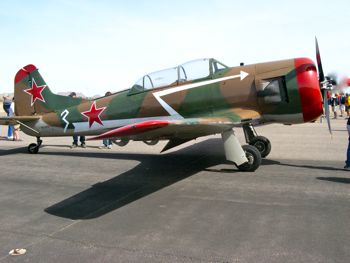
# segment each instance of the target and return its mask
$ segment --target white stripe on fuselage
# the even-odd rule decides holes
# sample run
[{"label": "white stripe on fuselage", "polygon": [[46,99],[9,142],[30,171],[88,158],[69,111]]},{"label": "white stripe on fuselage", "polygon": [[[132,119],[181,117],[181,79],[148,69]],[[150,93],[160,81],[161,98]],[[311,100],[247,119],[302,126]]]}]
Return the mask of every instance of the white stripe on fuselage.
[{"label": "white stripe on fuselage", "polygon": [[166,111],[172,116],[177,116],[182,117],[179,113],[174,110],[171,106],[164,101],[161,97],[174,93],[181,91],[188,90],[194,88],[212,84],[219,82],[236,78],[240,78],[240,80],[242,80],[249,75],[249,74],[243,71],[240,71],[240,74],[216,79],[212,80],[202,81],[203,82],[194,83],[177,87],[171,88],[153,93],[153,95]]}]

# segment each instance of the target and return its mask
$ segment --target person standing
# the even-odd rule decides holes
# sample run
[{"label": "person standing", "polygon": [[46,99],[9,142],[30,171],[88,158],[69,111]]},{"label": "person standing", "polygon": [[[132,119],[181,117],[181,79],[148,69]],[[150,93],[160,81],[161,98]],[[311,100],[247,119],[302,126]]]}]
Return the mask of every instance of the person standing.
[{"label": "person standing", "polygon": [[[13,110],[12,112],[11,107],[12,101],[9,96],[4,96],[3,99],[3,108],[6,113],[8,117],[11,116],[13,116]],[[12,140],[13,138],[13,125],[8,125],[8,131],[7,138],[8,140]]]},{"label": "person standing", "polygon": [[331,99],[331,103],[332,109],[334,116],[334,117],[332,118],[337,119],[337,114],[339,106],[339,103],[338,94],[333,94]]},{"label": "person standing", "polygon": [[[73,142],[71,146],[71,148],[75,148],[78,147],[78,142],[79,136],[77,135],[73,135]],[[85,137],[86,136],[80,136],[80,140],[79,140],[81,144],[82,149],[83,148],[86,148]],[[70,97],[75,98],[76,98],[76,94],[75,92],[71,92],[69,95]]]},{"label": "person standing", "polygon": [[339,96],[339,103],[340,113],[340,117],[343,117],[344,112],[345,114],[346,107],[345,102],[346,104],[346,98],[344,93],[341,93]]},{"label": "person standing", "polygon": [[100,149],[112,149],[112,140],[110,139],[103,139],[103,145],[98,148]]},{"label": "person standing", "polygon": [[344,168],[345,170],[349,170],[350,172],[350,118],[348,118],[347,123],[348,139],[347,155],[347,159],[346,159]]},{"label": "person standing", "polygon": [[[19,132],[20,128],[20,124],[16,123],[18,124],[13,125],[13,141],[20,141]],[[10,116],[15,116],[15,102],[13,97],[12,103],[10,109]]]},{"label": "person standing", "polygon": [[71,148],[75,148],[78,147],[78,138],[81,144],[80,146],[83,148],[86,148],[85,137],[86,136],[80,136],[80,140],[78,135],[73,135],[73,142]]},{"label": "person standing", "polygon": [[345,108],[347,115],[346,117],[348,118],[350,115],[350,95],[347,93],[346,92],[345,99],[345,107],[347,108]]}]

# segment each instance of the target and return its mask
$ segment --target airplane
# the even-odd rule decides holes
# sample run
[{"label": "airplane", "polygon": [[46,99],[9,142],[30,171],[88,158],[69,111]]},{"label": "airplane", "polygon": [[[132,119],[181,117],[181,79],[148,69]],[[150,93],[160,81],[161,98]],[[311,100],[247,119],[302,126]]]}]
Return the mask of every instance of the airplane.
[{"label": "airplane", "polygon": [[[293,124],[311,122],[323,114],[321,89],[325,90],[327,86],[323,71],[316,38],[317,64],[320,76],[312,59],[302,57],[277,61],[229,67],[213,58],[194,60],[174,67],[144,75],[129,89],[96,99],[75,98],[53,94],[35,66],[30,64],[20,69],[15,76],[14,94],[15,104],[15,117],[0,117],[0,124],[20,124],[23,132],[37,138],[37,142],[28,145],[28,153],[37,154],[42,143],[41,137],[83,135],[92,136],[89,140],[111,139],[120,146],[125,146],[130,140],[143,141],[147,144],[154,145],[160,140],[169,140],[162,152],[199,137],[221,133],[226,159],[236,166],[239,171],[255,171],[259,166],[263,158],[267,157],[271,150],[271,144],[267,137],[258,135],[253,126],[272,123]],[[234,133],[236,127],[242,127],[247,145],[241,145]]]}]

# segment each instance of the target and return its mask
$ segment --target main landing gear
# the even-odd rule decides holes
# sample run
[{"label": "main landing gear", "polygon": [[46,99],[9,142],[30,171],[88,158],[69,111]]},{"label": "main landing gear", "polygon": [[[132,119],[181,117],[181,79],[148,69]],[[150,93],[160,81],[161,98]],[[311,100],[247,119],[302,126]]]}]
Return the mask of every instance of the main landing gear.
[{"label": "main landing gear", "polygon": [[250,145],[254,146],[255,147],[259,150],[260,153],[262,158],[265,158],[270,153],[271,149],[271,144],[269,140],[266,137],[262,136],[258,136],[254,128],[251,123],[247,123],[247,124],[242,125],[245,136],[246,142]]},{"label": "main landing gear", "polygon": [[233,162],[237,167],[241,171],[253,172],[260,166],[261,162],[261,155],[259,151],[255,147],[251,145],[247,145],[241,146],[238,140],[234,134],[234,130],[229,130],[222,133],[222,137],[224,144],[226,159]]},{"label": "main landing gear", "polygon": [[271,149],[271,143],[266,137],[262,136],[258,136],[252,124],[251,123],[247,123],[243,125],[244,132],[246,141],[248,145],[241,146],[238,140],[235,136],[233,130],[226,131],[222,133],[222,137],[224,144],[226,159],[233,162],[237,167],[240,171],[244,171],[251,172],[256,170],[260,166],[262,158],[265,158],[270,153]]},{"label": "main landing gear", "polygon": [[41,141],[40,137],[37,137],[37,143],[31,143],[28,147],[28,149],[27,147],[29,153],[33,154],[37,154],[39,151],[39,149],[42,143],[42,139]]},{"label": "main landing gear", "polygon": [[242,148],[245,153],[248,162],[242,164],[236,167],[241,171],[248,171],[246,172],[254,171],[260,166],[262,157],[258,149],[253,146],[249,145],[243,145]]}]

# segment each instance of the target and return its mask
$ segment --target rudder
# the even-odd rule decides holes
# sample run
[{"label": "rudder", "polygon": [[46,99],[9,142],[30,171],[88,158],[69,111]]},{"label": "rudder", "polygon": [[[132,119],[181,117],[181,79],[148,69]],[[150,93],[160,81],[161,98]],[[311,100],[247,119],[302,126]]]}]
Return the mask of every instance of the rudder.
[{"label": "rudder", "polygon": [[82,98],[73,98],[66,96],[57,95],[51,92],[35,65],[29,64],[18,71],[15,77],[14,84],[15,112],[16,116],[26,116],[39,115],[51,112],[73,106],[77,105],[82,102]]}]

